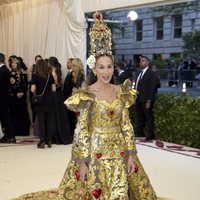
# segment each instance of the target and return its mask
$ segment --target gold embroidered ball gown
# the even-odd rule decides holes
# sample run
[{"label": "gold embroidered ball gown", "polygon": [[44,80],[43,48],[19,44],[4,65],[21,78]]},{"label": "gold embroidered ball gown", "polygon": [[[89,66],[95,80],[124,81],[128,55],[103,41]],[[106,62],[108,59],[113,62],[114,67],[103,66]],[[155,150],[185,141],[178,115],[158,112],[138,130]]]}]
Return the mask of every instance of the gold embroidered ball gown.
[{"label": "gold embroidered ball gown", "polygon": [[[136,154],[136,150],[132,126],[130,122],[128,108],[134,103],[136,94],[135,90],[129,88],[128,84],[126,81],[118,91],[116,99],[111,103],[109,103],[104,100],[99,99],[92,94],[84,90],[78,90],[70,98],[65,101],[65,104],[72,110],[80,113],[78,120],[74,141],[72,147],[72,156],[59,187],[56,189],[27,194],[16,199],[18,200],[50,200],[48,199],[57,200],[79,200],[97,200],[156,200],[158,199],[146,173],[145,172]],[[89,170],[89,176],[87,181],[83,182],[80,179],[78,163],[83,161],[87,163]],[[127,169],[126,162],[128,154],[135,154],[135,161],[136,165],[134,174],[127,176]]]}]

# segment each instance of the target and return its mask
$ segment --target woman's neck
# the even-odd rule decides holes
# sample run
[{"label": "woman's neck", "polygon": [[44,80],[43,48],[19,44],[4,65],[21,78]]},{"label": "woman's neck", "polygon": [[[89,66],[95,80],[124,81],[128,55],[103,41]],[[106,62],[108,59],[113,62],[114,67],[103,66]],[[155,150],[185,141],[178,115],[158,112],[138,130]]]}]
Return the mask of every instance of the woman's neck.
[{"label": "woman's neck", "polygon": [[97,88],[103,89],[107,89],[111,87],[111,83],[103,83],[97,80],[96,84]]}]

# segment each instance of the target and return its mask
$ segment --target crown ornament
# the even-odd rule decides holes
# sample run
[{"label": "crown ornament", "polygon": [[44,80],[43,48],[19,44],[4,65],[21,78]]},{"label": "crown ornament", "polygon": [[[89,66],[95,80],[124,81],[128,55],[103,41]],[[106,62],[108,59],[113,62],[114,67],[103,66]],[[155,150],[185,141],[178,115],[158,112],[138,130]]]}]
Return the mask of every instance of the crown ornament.
[{"label": "crown ornament", "polygon": [[90,44],[91,48],[90,53],[91,54],[89,58],[87,60],[87,64],[91,69],[95,67],[96,59],[98,56],[106,54],[107,55],[112,55],[112,47],[111,36],[112,36],[110,28],[107,25],[103,20],[103,16],[101,12],[98,11],[93,14],[94,22],[94,24],[93,24],[89,34],[90,38]]}]

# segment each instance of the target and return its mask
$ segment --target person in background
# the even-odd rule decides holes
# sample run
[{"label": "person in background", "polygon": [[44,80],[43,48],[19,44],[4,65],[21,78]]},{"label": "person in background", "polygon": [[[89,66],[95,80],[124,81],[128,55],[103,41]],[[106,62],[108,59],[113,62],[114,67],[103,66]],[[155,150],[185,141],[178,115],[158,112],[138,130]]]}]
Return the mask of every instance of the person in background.
[{"label": "person in background", "polygon": [[65,79],[63,87],[63,91],[65,98],[66,99],[72,95],[73,88],[77,88],[81,87],[84,81],[84,68],[83,64],[79,58],[69,58],[67,64],[67,69],[69,70],[65,78]]},{"label": "person in background", "polygon": [[26,81],[28,84],[28,78],[27,69],[28,69],[25,63],[24,62],[22,57],[17,57],[17,59],[19,63],[21,72],[23,73],[21,74],[24,74],[25,79],[26,77]]},{"label": "person in background", "polygon": [[10,113],[9,102],[10,95],[9,91],[10,85],[10,77],[11,75],[9,70],[5,64],[5,55],[2,53],[0,53],[0,121],[4,134],[4,136],[0,138],[0,143],[16,143],[16,141],[12,124],[10,117]]},{"label": "person in background", "polygon": [[136,89],[138,93],[137,96],[136,103],[135,108],[136,106],[137,117],[137,121],[136,136],[139,137],[143,137],[144,135],[144,130],[146,123],[147,125],[147,129],[146,140],[150,140],[154,139],[154,116],[153,109],[155,101],[157,79],[156,74],[150,67],[150,63],[149,58],[145,56],[141,56],[140,61],[140,65],[141,71],[137,78],[136,83]]},{"label": "person in background", "polygon": [[118,75],[117,80],[118,84],[123,84],[123,83],[127,78],[128,80],[128,76],[126,72],[125,71],[125,63],[122,61],[120,61],[116,63],[116,67],[118,71]]},{"label": "person in background", "polygon": [[72,75],[72,64],[73,58],[69,58],[67,62],[67,66],[66,64],[68,71],[68,72],[65,78],[63,88],[64,98],[66,99],[71,96],[73,88]]},{"label": "person in background", "polygon": [[26,72],[23,70],[21,65],[18,59],[18,57],[11,57],[9,60],[9,64],[11,69],[10,86],[10,115],[15,135],[16,136],[25,136],[30,134],[30,119],[27,107],[27,99],[28,81]]},{"label": "person in background", "polygon": [[[83,65],[80,59],[78,58],[68,59],[67,67],[69,70],[69,71],[65,79],[63,90],[65,98],[69,98],[72,94],[72,92],[75,88],[77,89],[81,87],[84,81],[84,70]],[[70,128],[71,142],[73,139],[73,137],[77,120],[76,113],[68,109],[67,108],[68,116],[69,116]]]},{"label": "person in background", "polygon": [[70,130],[70,126],[68,114],[67,110],[66,110],[63,101],[64,103],[64,95],[62,91],[63,82],[62,81],[62,75],[61,66],[57,58],[52,56],[53,57],[49,57],[48,62],[49,65],[51,69],[51,72],[54,78],[56,89],[55,96],[55,129],[54,133],[52,137],[52,141],[57,144],[69,144],[73,141],[71,141]]},{"label": "person in background", "polygon": [[[36,65],[38,61],[42,59],[42,56],[40,55],[36,55],[35,58],[35,63],[31,66],[30,73],[31,74],[30,81],[32,78],[32,74],[34,73],[35,69],[35,65]],[[36,117],[36,114],[34,110],[34,103],[33,105],[31,101],[30,102],[32,114],[32,124],[34,125]],[[31,80],[29,83],[29,99],[31,100],[31,98],[32,98],[34,94],[32,93],[30,87],[31,89]]]},{"label": "person in background", "polygon": [[82,87],[82,85],[84,81],[84,67],[82,61],[78,58],[74,58],[72,61],[72,76],[73,88],[77,88],[77,89],[81,87]]},{"label": "person in background", "polygon": [[[31,92],[35,95],[41,95],[44,90],[43,101],[43,103],[34,106],[35,111],[38,119],[39,125],[39,136],[40,140],[37,146],[39,148],[45,149],[45,143],[50,148],[52,144],[52,136],[55,128],[54,126],[54,122],[55,104],[54,93],[56,90],[55,82],[53,77],[49,69],[48,63],[42,59],[41,59],[36,63],[34,73],[32,74],[31,87]],[[46,88],[45,90],[45,86],[46,84]]]},{"label": "person in background", "polygon": [[188,71],[188,76],[189,82],[186,83],[186,86],[189,87],[193,87],[193,81],[195,76],[194,75],[197,69],[195,62],[192,60],[191,59],[189,64]]},{"label": "person in background", "polygon": [[18,60],[21,67],[22,72],[25,73],[26,73],[27,69],[27,67],[22,58],[21,57],[17,57]]}]

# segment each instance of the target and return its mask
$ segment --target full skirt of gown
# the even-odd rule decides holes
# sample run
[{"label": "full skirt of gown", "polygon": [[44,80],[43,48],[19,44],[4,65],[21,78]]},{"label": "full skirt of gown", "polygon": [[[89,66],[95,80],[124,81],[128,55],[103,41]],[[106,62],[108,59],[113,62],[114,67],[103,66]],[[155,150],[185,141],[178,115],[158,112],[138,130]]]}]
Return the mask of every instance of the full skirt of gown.
[{"label": "full skirt of gown", "polygon": [[[148,177],[137,156],[135,162],[138,167],[138,171],[132,175],[128,177],[129,186],[127,195],[122,193],[125,191],[121,191],[117,188],[114,187],[115,184],[109,183],[109,178],[104,177],[107,183],[106,192],[103,194],[101,194],[101,188],[97,188],[90,192],[87,185],[90,185],[90,180],[83,182],[79,179],[78,171],[78,167],[75,161],[71,160],[68,165],[61,182],[58,188],[52,189],[45,191],[41,191],[33,193],[25,194],[18,198],[12,200],[80,200],[86,200],[84,199],[93,200],[97,199],[104,200],[155,200],[160,199],[164,200],[166,198],[158,198],[152,186]],[[115,178],[115,182],[119,182],[118,176],[126,176],[121,168],[121,161],[116,161],[110,162],[109,168],[107,165],[107,175],[108,177],[112,174]],[[85,191],[84,188],[88,191],[88,196],[83,198],[80,193]],[[94,193],[96,197],[92,195]],[[120,193],[121,192],[121,198],[119,193]],[[121,174],[117,174],[120,172]],[[96,190],[96,195],[95,193]]]},{"label": "full skirt of gown", "polygon": [[[65,101],[66,105],[74,111],[80,111],[76,128],[74,140],[72,147],[72,156],[61,182],[58,188],[50,190],[33,193],[21,196],[16,200],[51,200],[49,199],[58,200],[111,200],[155,200],[159,199],[156,194],[144,169],[138,158],[135,143],[133,136],[133,128],[130,121],[128,109],[134,100],[135,91],[133,91],[125,84],[118,90],[117,97],[113,102],[109,103],[103,100],[96,98],[91,94],[84,90],[78,90],[75,94]],[[79,163],[84,161],[88,166],[89,173],[87,178],[84,182],[80,180]],[[133,174],[129,176],[127,173],[127,158],[131,153],[134,157],[135,168]]]}]

